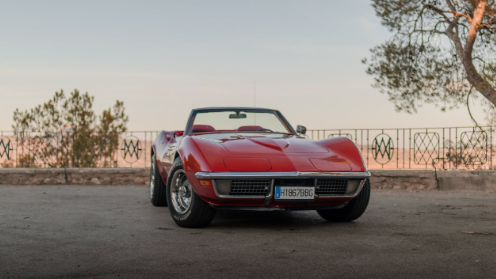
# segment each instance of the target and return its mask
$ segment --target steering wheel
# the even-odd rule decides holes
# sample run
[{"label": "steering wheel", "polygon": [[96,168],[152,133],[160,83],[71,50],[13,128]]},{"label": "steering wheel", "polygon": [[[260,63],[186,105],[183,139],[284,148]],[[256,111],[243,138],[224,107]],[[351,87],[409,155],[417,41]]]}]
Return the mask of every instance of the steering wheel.
[{"label": "steering wheel", "polygon": [[264,128],[258,130],[256,131],[267,132],[274,132],[272,130]]}]

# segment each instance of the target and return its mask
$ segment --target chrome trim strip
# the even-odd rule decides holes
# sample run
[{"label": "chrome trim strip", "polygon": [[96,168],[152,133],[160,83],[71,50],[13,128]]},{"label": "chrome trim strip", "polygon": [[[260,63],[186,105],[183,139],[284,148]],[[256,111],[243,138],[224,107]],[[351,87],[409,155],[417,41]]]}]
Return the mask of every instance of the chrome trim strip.
[{"label": "chrome trim strip", "polygon": [[275,180],[276,179],[271,179],[271,183],[269,191],[269,193],[266,197],[264,201],[265,206],[268,207],[271,202],[272,201],[275,189],[275,184],[274,186]]},{"label": "chrome trim strip", "polygon": [[367,178],[371,176],[370,172],[301,172],[295,171],[297,172],[198,172],[194,175],[200,179],[224,179],[247,178],[295,178],[299,177],[312,178],[331,177],[354,178]]}]

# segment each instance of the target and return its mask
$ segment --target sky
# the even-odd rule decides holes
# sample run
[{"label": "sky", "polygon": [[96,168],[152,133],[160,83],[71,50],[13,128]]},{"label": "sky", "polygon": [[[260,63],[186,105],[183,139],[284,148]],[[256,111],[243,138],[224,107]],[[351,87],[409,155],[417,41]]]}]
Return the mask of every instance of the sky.
[{"label": "sky", "polygon": [[[371,86],[373,79],[366,74],[362,59],[369,56],[369,49],[387,40],[391,35],[376,16],[369,0],[340,1],[336,0],[281,0],[141,1],[112,0],[58,1],[2,1],[0,12],[0,98],[3,104],[0,113],[0,130],[11,130],[13,111],[29,109],[48,100],[62,88],[67,94],[76,88],[95,97],[95,109],[98,113],[114,104],[116,99],[124,101],[129,120],[128,130],[183,130],[191,109],[199,107],[222,106],[254,106],[279,109],[294,126],[301,124],[310,129],[469,126],[473,124],[465,107],[444,113],[433,105],[425,105],[416,114],[398,113],[386,95]],[[474,117],[484,123],[482,110],[474,103]]]}]

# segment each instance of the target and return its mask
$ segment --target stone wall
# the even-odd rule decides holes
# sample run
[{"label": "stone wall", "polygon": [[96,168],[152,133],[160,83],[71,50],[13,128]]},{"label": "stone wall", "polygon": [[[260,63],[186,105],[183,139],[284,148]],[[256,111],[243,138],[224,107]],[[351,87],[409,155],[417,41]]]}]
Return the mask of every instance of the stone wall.
[{"label": "stone wall", "polygon": [[478,170],[468,171],[458,170],[456,171],[438,172],[439,185],[440,190],[466,190],[489,191],[496,191],[496,171],[490,171]]},{"label": "stone wall", "polygon": [[9,185],[59,185],[63,184],[68,185],[144,185],[148,184],[150,170],[142,168],[141,169],[133,168],[74,168],[62,169],[40,168],[2,168],[0,171],[0,184]]},{"label": "stone wall", "polygon": [[371,184],[373,188],[386,189],[399,189],[422,190],[432,190],[436,189],[443,190],[460,190],[483,191],[496,191],[496,171],[486,170],[457,170],[447,171],[421,170],[372,170]]},{"label": "stone wall", "polygon": [[[0,184],[9,185],[121,185],[147,185],[149,180],[149,168],[92,168],[44,169],[28,168],[24,169],[20,168],[0,168]],[[371,180],[371,188],[384,189],[432,190],[438,189],[441,190],[467,190],[496,191],[496,171],[479,171],[475,170],[471,171],[466,170],[454,171],[440,171],[436,172],[432,170],[371,170],[372,175]]]},{"label": "stone wall", "polygon": [[384,189],[397,189],[420,190],[432,190],[438,188],[436,179],[434,171],[426,170],[372,170],[371,185],[373,188]]}]

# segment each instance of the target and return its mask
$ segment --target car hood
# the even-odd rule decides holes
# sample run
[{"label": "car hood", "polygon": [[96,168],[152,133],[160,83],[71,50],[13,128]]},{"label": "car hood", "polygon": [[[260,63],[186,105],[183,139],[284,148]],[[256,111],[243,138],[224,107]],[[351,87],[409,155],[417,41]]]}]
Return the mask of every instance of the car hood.
[{"label": "car hood", "polygon": [[221,144],[227,151],[239,153],[240,152],[246,152],[271,154],[278,153],[327,153],[329,152],[325,147],[314,141],[292,135],[282,134],[254,133],[225,133],[221,134],[207,134],[197,135],[196,137]]},{"label": "car hood", "polygon": [[203,155],[208,161],[210,171],[275,171],[326,171],[350,171],[356,166],[361,167],[361,156],[350,161],[349,153],[342,151],[351,146],[357,148],[347,139],[329,139],[325,141],[314,141],[293,135],[285,134],[259,133],[218,133],[194,135],[192,138]]}]

